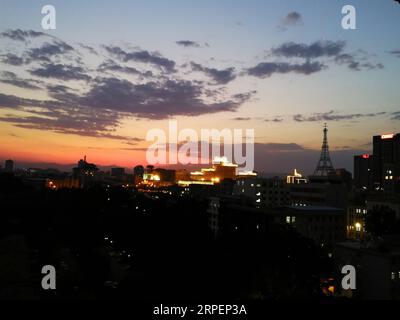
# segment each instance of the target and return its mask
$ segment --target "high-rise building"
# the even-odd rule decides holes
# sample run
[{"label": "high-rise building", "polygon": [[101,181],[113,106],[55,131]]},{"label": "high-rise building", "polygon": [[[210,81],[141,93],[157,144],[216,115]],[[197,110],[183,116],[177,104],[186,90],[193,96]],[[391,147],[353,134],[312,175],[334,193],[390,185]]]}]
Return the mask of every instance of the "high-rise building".
[{"label": "high-rise building", "polygon": [[373,138],[373,182],[376,188],[379,188],[387,192],[400,192],[400,133],[396,134],[386,134],[375,136]]},{"label": "high-rise building", "polygon": [[359,155],[354,156],[354,187],[365,190],[370,190],[373,185],[373,156],[369,154],[365,154]]},{"label": "high-rise building", "polygon": [[14,171],[14,161],[9,159],[10,160],[6,160],[5,163],[5,172],[9,172],[10,173]]}]

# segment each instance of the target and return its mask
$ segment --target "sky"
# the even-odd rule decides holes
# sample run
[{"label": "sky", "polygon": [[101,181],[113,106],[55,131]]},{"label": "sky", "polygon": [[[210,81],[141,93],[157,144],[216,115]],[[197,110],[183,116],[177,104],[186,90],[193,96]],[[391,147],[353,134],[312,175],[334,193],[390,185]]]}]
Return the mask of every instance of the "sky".
[{"label": "sky", "polygon": [[[255,170],[267,172],[287,172],[295,168],[311,173],[317,163],[322,140],[322,126],[327,122],[333,166],[352,170],[352,155],[370,152],[372,135],[399,132],[400,114],[398,82],[400,71],[400,4],[392,0],[350,1],[311,0],[187,1],[182,0],[136,1],[50,1],[56,10],[56,30],[41,29],[43,1],[0,1],[0,160],[11,158],[17,163],[48,163],[71,164],[86,155],[89,160],[100,165],[116,165],[131,168],[136,165],[146,163],[147,133],[152,127],[167,130],[169,119],[177,120],[179,129],[255,129]],[[346,30],[341,27],[342,7],[348,3],[356,8],[356,30]]]}]

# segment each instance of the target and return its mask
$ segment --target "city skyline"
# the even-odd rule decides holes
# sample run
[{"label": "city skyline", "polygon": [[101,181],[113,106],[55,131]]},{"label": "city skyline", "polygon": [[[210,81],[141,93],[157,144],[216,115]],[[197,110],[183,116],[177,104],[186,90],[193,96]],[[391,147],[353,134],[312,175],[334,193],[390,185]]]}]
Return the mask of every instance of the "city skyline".
[{"label": "city skyline", "polygon": [[170,119],[177,119],[180,128],[255,129],[255,169],[262,172],[288,172],[296,167],[309,174],[314,170],[318,160],[322,139],[322,124],[328,122],[330,151],[334,167],[352,168],[354,155],[371,152],[371,136],[398,132],[399,116],[397,77],[400,71],[399,56],[400,45],[396,37],[400,15],[400,7],[394,1],[352,2],[357,9],[357,30],[343,30],[340,25],[343,2],[311,1],[306,4],[293,1],[253,1],[249,3],[186,3],[179,1],[143,3],[122,1],[97,6],[90,2],[53,2],[57,12],[57,30],[44,31],[40,28],[41,4],[35,1],[25,4],[5,1],[4,17],[0,20],[1,65],[0,116],[0,160],[13,159],[18,163],[48,163],[69,164],[86,155],[95,163],[104,166],[132,167],[138,164],[145,164],[146,132],[152,128],[166,128]]}]

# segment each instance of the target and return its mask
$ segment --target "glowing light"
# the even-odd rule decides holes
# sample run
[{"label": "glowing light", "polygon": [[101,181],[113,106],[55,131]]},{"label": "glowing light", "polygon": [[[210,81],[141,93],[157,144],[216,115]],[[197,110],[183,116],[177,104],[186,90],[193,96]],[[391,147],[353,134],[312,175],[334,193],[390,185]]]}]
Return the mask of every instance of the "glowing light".
[{"label": "glowing light", "polygon": [[214,157],[213,162],[214,163],[220,163],[225,164],[223,163],[228,163],[228,161],[227,157]]},{"label": "glowing light", "polygon": [[179,180],[178,183],[178,185],[184,186],[195,185],[214,185],[214,182],[208,181],[191,181]]},{"label": "glowing light", "polygon": [[381,135],[381,139],[392,139],[394,136],[394,134],[383,134],[385,135]]},{"label": "glowing light", "polygon": [[243,172],[238,172],[238,176],[257,176],[257,173],[252,171],[241,171]]},{"label": "glowing light", "polygon": [[197,171],[193,171],[195,172],[191,172],[190,174],[193,175],[197,176],[195,175],[201,176],[199,175],[204,175],[204,172]]},{"label": "glowing light", "polygon": [[369,159],[370,157],[370,155],[369,154],[366,154],[362,155],[362,158],[365,159]]}]

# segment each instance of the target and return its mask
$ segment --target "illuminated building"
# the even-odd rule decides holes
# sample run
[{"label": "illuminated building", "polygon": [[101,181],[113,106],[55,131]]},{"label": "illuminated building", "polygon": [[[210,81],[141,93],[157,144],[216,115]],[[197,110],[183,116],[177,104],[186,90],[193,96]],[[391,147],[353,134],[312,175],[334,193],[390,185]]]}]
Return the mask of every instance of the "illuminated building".
[{"label": "illuminated building", "polygon": [[164,169],[160,168],[154,169],[154,167],[152,167],[144,173],[142,183],[149,186],[156,187],[162,187],[174,185],[176,180],[175,175],[175,170]]},{"label": "illuminated building", "polygon": [[4,171],[10,173],[12,173],[14,170],[14,161],[12,160],[6,160],[5,162],[5,166]]},{"label": "illuminated building", "polygon": [[91,163],[88,163],[86,160],[86,156],[84,156],[84,159],[80,159],[77,167],[73,168],[73,173],[75,177],[93,177],[98,171],[98,169],[96,165]]},{"label": "illuminated building", "polygon": [[80,159],[77,167],[73,168],[73,176],[75,179],[79,179],[80,183],[81,188],[86,188],[94,183],[94,178],[97,173],[99,170],[96,165],[92,163],[88,163],[86,160],[86,156],[84,156],[84,159]]},{"label": "illuminated building", "polygon": [[367,206],[350,206],[347,208],[346,219],[346,235],[348,239],[354,239],[363,240],[365,237],[366,230],[365,226],[366,222]]},{"label": "illuminated building", "polygon": [[355,187],[361,189],[365,190],[369,190],[372,188],[373,168],[373,156],[369,154],[365,154],[359,155],[354,156],[354,183]]},{"label": "illuminated building", "polygon": [[384,134],[373,137],[373,180],[375,188],[389,192],[396,193],[400,192],[400,134]]},{"label": "illuminated building", "polygon": [[293,175],[288,175],[286,178],[287,185],[288,184],[294,184],[307,183],[307,179],[305,178],[303,178],[302,174],[297,171],[297,169],[294,169]]},{"label": "illuminated building", "polygon": [[236,178],[244,179],[247,178],[254,178],[258,176],[257,172],[251,171],[240,171],[242,172],[238,172]]},{"label": "illuminated building", "polygon": [[54,190],[63,189],[77,189],[81,187],[80,180],[75,178],[69,177],[65,178],[46,179],[45,186],[46,188]]},{"label": "illuminated building", "polygon": [[210,181],[215,183],[219,183],[221,181],[225,179],[236,179],[236,171],[238,166],[229,162],[226,157],[216,157],[213,162],[212,168],[204,168],[199,171],[191,172],[190,176],[191,180],[198,181]]}]

